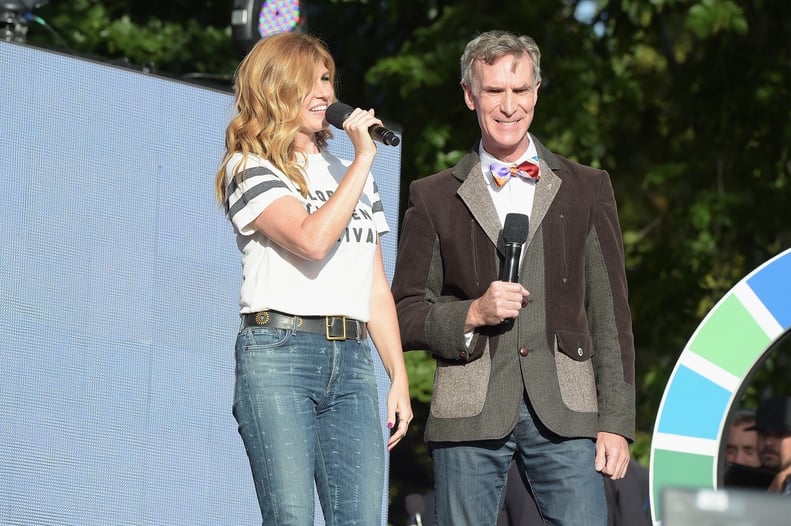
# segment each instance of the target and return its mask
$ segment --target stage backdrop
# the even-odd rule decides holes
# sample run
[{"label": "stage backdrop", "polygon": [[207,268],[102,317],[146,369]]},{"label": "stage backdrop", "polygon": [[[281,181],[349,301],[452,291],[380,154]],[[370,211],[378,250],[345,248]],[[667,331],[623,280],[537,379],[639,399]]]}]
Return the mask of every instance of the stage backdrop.
[{"label": "stage backdrop", "polygon": [[[0,41],[0,180],[0,504],[0,525],[250,525],[261,523],[246,455],[231,412],[233,384],[233,346],[238,324],[238,295],[241,267],[232,229],[214,202],[213,179],[223,152],[224,129],[232,114],[231,94],[24,46]],[[395,263],[400,148],[381,146],[374,169],[392,230],[383,245],[388,273]],[[348,157],[352,148],[341,131],[330,149]],[[376,364],[381,400],[389,384],[380,363]]]}]

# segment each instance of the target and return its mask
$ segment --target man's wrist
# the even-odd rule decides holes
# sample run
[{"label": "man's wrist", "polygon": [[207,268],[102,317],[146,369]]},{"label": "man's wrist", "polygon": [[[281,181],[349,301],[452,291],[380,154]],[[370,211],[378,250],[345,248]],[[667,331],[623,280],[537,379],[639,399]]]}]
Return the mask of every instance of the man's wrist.
[{"label": "man's wrist", "polygon": [[478,303],[478,299],[472,301],[468,310],[465,320],[464,330],[465,334],[472,333],[476,328],[480,326],[479,322],[480,318],[477,307]]}]

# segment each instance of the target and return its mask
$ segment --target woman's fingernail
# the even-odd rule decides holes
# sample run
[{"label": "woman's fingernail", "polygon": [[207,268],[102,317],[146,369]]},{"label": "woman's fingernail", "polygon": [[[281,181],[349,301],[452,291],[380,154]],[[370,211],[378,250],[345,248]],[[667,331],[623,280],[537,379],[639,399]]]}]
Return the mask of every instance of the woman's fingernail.
[{"label": "woman's fingernail", "polygon": [[393,422],[388,422],[387,425],[388,428],[391,429],[392,429],[394,425]]}]

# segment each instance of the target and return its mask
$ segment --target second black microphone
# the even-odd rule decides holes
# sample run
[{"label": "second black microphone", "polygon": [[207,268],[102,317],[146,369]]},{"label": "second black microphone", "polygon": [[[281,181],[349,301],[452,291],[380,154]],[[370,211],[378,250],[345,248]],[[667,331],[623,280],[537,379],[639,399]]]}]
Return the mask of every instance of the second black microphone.
[{"label": "second black microphone", "polygon": [[[523,245],[526,241],[529,231],[529,216],[519,213],[508,213],[505,218],[503,229],[503,240],[505,243],[505,256],[501,270],[500,281],[519,282],[519,270]],[[501,325],[508,331],[514,325],[514,319],[510,318],[503,321]]]},{"label": "second black microphone", "polygon": [[[354,108],[344,103],[336,102],[329,105],[325,113],[326,121],[338,129],[342,129],[343,123],[352,112]],[[392,131],[382,126],[371,126],[368,131],[373,140],[386,145],[397,146],[400,142],[399,137]]]},{"label": "second black microphone", "polygon": [[502,267],[500,281],[519,282],[519,269],[521,257],[522,246],[526,241],[529,231],[529,219],[527,215],[519,213],[508,213],[505,218],[503,230],[503,239],[505,243],[505,256]]}]

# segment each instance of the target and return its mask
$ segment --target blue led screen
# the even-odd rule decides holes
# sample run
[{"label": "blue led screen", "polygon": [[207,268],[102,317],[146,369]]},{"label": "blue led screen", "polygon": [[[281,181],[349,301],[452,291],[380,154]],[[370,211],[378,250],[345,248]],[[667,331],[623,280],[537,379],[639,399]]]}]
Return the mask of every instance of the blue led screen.
[{"label": "blue led screen", "polygon": [[[231,227],[214,201],[213,179],[223,152],[224,130],[232,114],[233,98],[229,93],[17,44],[0,42],[0,67],[3,89],[0,98],[0,299],[0,525],[248,525],[261,523],[246,455],[231,412],[233,385],[233,344],[238,325],[238,292],[241,274],[240,258]],[[381,147],[374,170],[392,230],[383,241],[386,267],[391,274],[397,241],[400,148]],[[353,151],[344,134],[338,132],[330,148],[343,157]],[[377,363],[381,401],[388,385],[383,368]],[[318,507],[316,524],[323,524]]]}]

